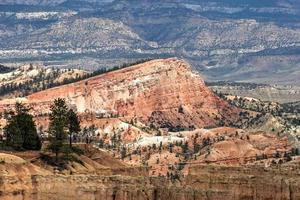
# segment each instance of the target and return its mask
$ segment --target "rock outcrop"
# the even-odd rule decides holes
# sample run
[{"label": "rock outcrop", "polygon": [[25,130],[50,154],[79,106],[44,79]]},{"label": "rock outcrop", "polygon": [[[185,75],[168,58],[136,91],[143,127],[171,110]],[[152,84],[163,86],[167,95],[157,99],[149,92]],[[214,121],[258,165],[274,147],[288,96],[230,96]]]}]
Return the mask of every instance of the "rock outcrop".
[{"label": "rock outcrop", "polygon": [[[25,101],[30,104],[35,110],[37,115],[49,112],[49,106],[56,97],[65,98],[70,106],[75,107],[79,113],[95,113],[98,115],[111,117],[114,116],[124,117],[128,119],[137,118],[145,122],[152,123],[161,127],[174,127],[178,126],[187,127],[196,127],[213,126],[217,125],[222,118],[225,124],[232,122],[238,116],[239,110],[220,99],[209,90],[205,85],[200,75],[192,71],[191,67],[184,61],[173,58],[169,59],[155,60],[97,76],[78,82],[46,90],[28,96]],[[2,109],[7,108],[7,104],[12,102],[8,100],[0,102]]]},{"label": "rock outcrop", "polygon": [[184,179],[173,183],[162,177],[151,178],[147,177],[121,176],[78,175],[53,175],[31,174],[20,176],[0,176],[0,198],[3,200],[20,199],[29,200],[40,200],[59,199],[66,200],[70,199],[103,200],[138,200],[151,199],[158,200],[163,199],[186,200],[198,199],[205,200],[219,200],[223,199],[238,200],[252,199],[250,200],[273,199],[295,200],[300,198],[300,190],[299,167],[289,167],[285,169],[277,168],[249,167],[248,168],[240,167],[204,166],[192,166],[189,175]]},{"label": "rock outcrop", "polygon": [[300,181],[299,166],[290,166],[270,168],[265,168],[260,166],[244,167],[212,166],[205,165],[201,166],[190,166],[190,173],[187,178],[185,184],[193,188],[201,188],[202,191],[206,191],[206,198],[202,199],[215,199],[213,200],[222,199],[241,200],[250,199],[254,200],[265,199],[271,199],[278,200],[280,199],[291,200],[300,198],[300,192],[299,187]]}]

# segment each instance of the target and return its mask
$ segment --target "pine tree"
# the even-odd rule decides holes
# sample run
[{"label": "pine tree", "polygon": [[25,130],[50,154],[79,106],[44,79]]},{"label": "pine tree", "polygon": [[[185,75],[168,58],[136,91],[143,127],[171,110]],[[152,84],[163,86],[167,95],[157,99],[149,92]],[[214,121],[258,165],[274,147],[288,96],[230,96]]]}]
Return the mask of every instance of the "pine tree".
[{"label": "pine tree", "polygon": [[17,119],[20,131],[23,138],[23,148],[27,150],[39,150],[41,147],[41,142],[39,136],[38,136],[36,127],[35,123],[33,119],[33,116],[29,114],[29,111],[30,109],[26,107],[22,104],[21,103],[17,103],[16,106]]},{"label": "pine tree", "polygon": [[55,152],[55,158],[57,162],[58,158],[58,154],[63,150],[63,144],[65,140],[67,135],[68,123],[68,109],[66,103],[64,99],[59,98],[54,100],[54,102],[51,106],[51,113],[49,117],[50,121],[49,128],[49,133],[51,137],[50,142],[49,148],[54,154]]},{"label": "pine tree", "polygon": [[13,118],[9,120],[7,125],[5,126],[4,131],[6,138],[6,145],[11,147],[16,150],[21,150],[23,149],[22,144],[23,146],[23,141],[20,129],[18,127],[17,120],[16,122],[15,118]]},{"label": "pine tree", "polygon": [[185,159],[187,160],[189,157],[189,151],[188,142],[187,141],[181,146],[182,150],[182,154],[183,154]]},{"label": "pine tree", "polygon": [[121,148],[121,152],[119,153],[122,155],[120,155],[122,160],[126,157],[126,148],[124,146]]},{"label": "pine tree", "polygon": [[197,142],[198,135],[197,134],[195,138],[194,136],[193,143],[193,148],[194,154],[199,152],[200,150],[200,146]]},{"label": "pine tree", "polygon": [[80,126],[80,122],[78,116],[73,110],[74,109],[70,109],[68,112],[68,116],[69,132],[69,144],[71,149],[72,147],[72,140],[73,136],[78,134],[81,131]]},{"label": "pine tree", "polygon": [[173,153],[173,144],[171,142],[169,145],[169,152],[172,153]]},{"label": "pine tree", "polygon": [[23,149],[26,150],[39,150],[41,147],[41,141],[37,133],[37,131],[35,123],[33,119],[33,117],[29,112],[30,109],[26,107],[22,104],[18,102],[15,105],[15,111],[12,111],[9,115],[8,123],[6,127],[5,128],[5,132],[7,139],[7,144],[17,150]]},{"label": "pine tree", "polygon": [[187,141],[181,146],[182,150],[182,154],[184,154],[188,153],[188,149],[189,151],[188,146],[188,142]]},{"label": "pine tree", "polygon": [[162,141],[161,140],[159,147],[159,151],[161,152],[163,147]]}]

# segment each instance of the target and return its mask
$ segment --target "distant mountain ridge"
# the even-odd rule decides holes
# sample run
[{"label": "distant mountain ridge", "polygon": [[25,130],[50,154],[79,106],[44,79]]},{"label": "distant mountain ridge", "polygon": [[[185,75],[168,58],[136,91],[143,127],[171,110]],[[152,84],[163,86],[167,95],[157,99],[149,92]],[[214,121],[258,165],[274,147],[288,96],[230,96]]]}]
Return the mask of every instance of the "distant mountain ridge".
[{"label": "distant mountain ridge", "polygon": [[9,72],[13,70],[13,69],[0,64],[0,74]]},{"label": "distant mountain ridge", "polygon": [[[0,3],[0,5],[25,5],[42,6],[55,6],[59,5],[63,3],[70,2],[70,0],[2,0]],[[73,2],[83,2],[100,3],[108,3],[114,1],[112,0],[78,0]]]},{"label": "distant mountain ridge", "polygon": [[163,1],[159,0],[151,1],[127,1],[123,0],[109,1],[85,0],[71,1],[57,0],[53,1],[39,0],[26,1],[18,0],[7,0],[0,3],[0,63],[8,65],[18,65],[30,62],[41,61],[48,66],[66,66],[75,68],[80,67],[93,70],[117,65],[117,64],[142,58],[178,57],[186,59],[210,80],[248,81],[253,82],[277,84],[300,84],[298,78],[300,71],[300,0],[242,1],[225,0],[203,1],[186,0],[180,1]]}]

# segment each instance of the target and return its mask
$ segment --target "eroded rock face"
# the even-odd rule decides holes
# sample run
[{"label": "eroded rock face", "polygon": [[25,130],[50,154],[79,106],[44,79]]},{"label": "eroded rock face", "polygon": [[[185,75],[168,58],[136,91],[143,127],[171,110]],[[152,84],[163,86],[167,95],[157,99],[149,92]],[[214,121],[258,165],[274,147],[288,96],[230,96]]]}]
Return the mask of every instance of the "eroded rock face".
[{"label": "eroded rock face", "polygon": [[298,199],[300,198],[300,192],[299,188],[300,181],[299,166],[289,166],[274,168],[265,168],[260,166],[244,167],[212,166],[196,166],[198,165],[190,167],[190,173],[187,177],[185,184],[189,185],[194,188],[200,188],[207,193],[207,199],[227,199],[238,200],[251,199],[255,200],[262,199],[272,199],[276,200],[283,199],[287,200]]},{"label": "eroded rock face", "polygon": [[[221,200],[225,199],[236,200],[242,200],[249,199],[256,200],[267,199],[294,200],[300,198],[300,190],[299,167],[282,169],[278,168],[248,167],[233,167],[211,166],[197,166],[191,167],[190,173],[182,182],[172,183],[162,177],[151,178],[147,177],[113,176],[83,175],[71,175],[67,176],[59,175],[31,175],[19,177],[1,176],[0,188],[1,194],[1,199],[6,200],[14,199],[35,200],[50,200],[54,199],[67,200],[71,199],[75,200],[79,199],[92,200],[142,200],[146,199],[161,200],[169,199],[178,200],[190,200],[194,199],[209,200]],[[9,185],[9,191],[5,190]]]},{"label": "eroded rock face", "polygon": [[[155,60],[98,76],[79,82],[47,90],[30,95],[25,101],[33,106],[37,114],[47,113],[49,110],[49,106],[56,97],[65,98],[71,107],[76,107],[79,113],[90,112],[108,116],[116,115],[125,117],[130,119],[136,117],[144,121],[161,126],[181,126],[185,127],[192,126],[200,127],[217,125],[222,117],[226,124],[239,115],[237,109],[231,106],[213,94],[205,85],[200,75],[192,71],[189,65],[183,61],[172,58],[171,59]],[[7,104],[13,103],[7,100],[0,102],[0,108],[5,109]]]}]

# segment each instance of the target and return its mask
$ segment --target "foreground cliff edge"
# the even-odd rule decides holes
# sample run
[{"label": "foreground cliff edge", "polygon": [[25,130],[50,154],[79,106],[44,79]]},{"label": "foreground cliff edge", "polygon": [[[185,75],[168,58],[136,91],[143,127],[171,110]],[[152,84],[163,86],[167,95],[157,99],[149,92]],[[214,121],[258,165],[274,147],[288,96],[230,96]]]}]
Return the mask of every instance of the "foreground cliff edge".
[{"label": "foreground cliff edge", "polygon": [[116,170],[114,175],[98,175],[94,173],[80,173],[72,175],[58,174],[54,174],[19,158],[5,155],[11,162],[0,165],[1,176],[0,193],[2,200],[21,199],[30,200],[43,199],[47,200],[52,199],[97,199],[101,200],[128,199],[132,200],[141,199],[182,199],[186,200],[191,199],[202,199],[207,200],[230,199],[234,200],[247,199],[287,199],[285,200],[299,199],[300,193],[299,166],[283,166],[278,168],[274,167],[266,168],[257,166],[247,167],[240,167],[201,165],[191,167],[190,172],[185,178],[175,182],[172,182],[163,177],[149,177],[140,172],[129,171],[126,174],[126,168],[123,169],[122,176]]},{"label": "foreground cliff edge", "polygon": [[[186,62],[173,58],[150,61],[73,83],[38,92],[18,100],[32,107],[32,112],[40,130],[47,131],[49,109],[53,100],[58,97],[66,99],[67,104],[79,113],[82,126],[92,131],[93,143],[88,145],[77,144],[86,152],[77,158],[79,162],[71,161],[62,169],[58,169],[44,162],[39,152],[3,152],[0,156],[0,199],[159,199],[234,199],[284,199],[291,200],[300,198],[299,186],[300,182],[299,157],[294,151],[296,144],[286,133],[275,130],[268,130],[265,125],[270,123],[262,113],[245,110],[232,105],[217,96],[206,87],[200,75],[194,72]],[[4,112],[12,106],[17,99],[0,100],[0,112]],[[1,119],[0,123],[5,124],[5,120]]]}]

